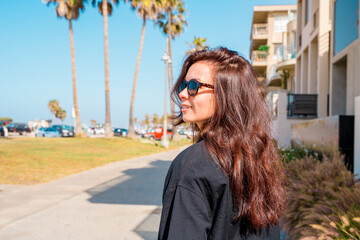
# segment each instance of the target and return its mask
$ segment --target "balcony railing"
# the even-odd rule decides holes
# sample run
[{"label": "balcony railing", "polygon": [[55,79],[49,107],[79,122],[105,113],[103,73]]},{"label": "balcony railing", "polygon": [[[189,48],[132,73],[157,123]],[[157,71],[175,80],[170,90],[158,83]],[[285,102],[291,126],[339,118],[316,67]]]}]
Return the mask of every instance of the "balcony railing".
[{"label": "balcony railing", "polygon": [[278,61],[282,61],[289,60],[296,58],[296,49],[291,45],[282,45],[278,50],[278,51],[275,55],[275,56]]},{"label": "balcony railing", "polygon": [[316,118],[317,116],[317,94],[288,94],[287,109],[288,114],[287,115],[288,118]]},{"label": "balcony railing", "polygon": [[266,23],[264,24],[254,24],[253,27],[253,38],[256,37],[264,37],[268,35],[268,28]]},{"label": "balcony railing", "polygon": [[252,62],[266,62],[267,60],[268,53],[266,51],[262,51],[256,50],[258,51],[253,51],[252,54],[252,59],[251,57]]}]

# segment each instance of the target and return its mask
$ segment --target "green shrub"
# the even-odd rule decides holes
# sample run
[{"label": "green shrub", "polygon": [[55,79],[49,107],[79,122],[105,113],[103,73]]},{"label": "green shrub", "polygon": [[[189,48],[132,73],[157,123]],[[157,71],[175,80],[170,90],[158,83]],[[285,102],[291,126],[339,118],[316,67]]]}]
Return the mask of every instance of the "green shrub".
[{"label": "green shrub", "polygon": [[279,154],[281,159],[284,163],[288,163],[297,159],[302,159],[307,156],[311,156],[310,155],[317,159],[318,159],[318,154],[316,153],[310,152],[304,147],[293,147],[295,148],[279,149]]},{"label": "green shrub", "polygon": [[[287,199],[288,205],[283,220],[283,228],[287,233],[288,239],[300,239],[306,237],[317,237],[317,239],[360,239],[356,238],[345,237],[342,229],[351,233],[351,231],[359,231],[359,224],[355,221],[360,215],[360,184],[354,179],[354,175],[346,169],[342,158],[340,154],[336,154],[330,158],[320,161],[312,157],[307,157],[289,162],[286,166],[288,181],[287,188]],[[349,220],[349,224],[345,226],[343,222],[343,215]]]},{"label": "green shrub", "polygon": [[268,45],[260,45],[258,49],[260,51],[264,51],[268,53],[270,46]]}]

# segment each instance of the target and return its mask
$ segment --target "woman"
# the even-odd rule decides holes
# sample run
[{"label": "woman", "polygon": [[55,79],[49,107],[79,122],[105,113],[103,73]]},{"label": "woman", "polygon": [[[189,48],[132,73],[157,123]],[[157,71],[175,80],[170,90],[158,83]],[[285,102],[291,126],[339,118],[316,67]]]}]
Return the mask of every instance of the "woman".
[{"label": "woman", "polygon": [[274,142],[271,136],[271,121],[258,80],[252,67],[246,60],[235,52],[224,48],[219,48],[212,50],[205,50],[193,53],[184,62],[181,73],[172,93],[181,110],[178,116],[179,124],[183,122],[194,123],[196,129],[199,133],[199,139],[197,143],[191,146],[178,155],[170,166],[165,182],[163,196],[163,207],[158,239],[197,239],[280,239],[278,224],[285,207],[285,194],[283,186],[284,175]]}]

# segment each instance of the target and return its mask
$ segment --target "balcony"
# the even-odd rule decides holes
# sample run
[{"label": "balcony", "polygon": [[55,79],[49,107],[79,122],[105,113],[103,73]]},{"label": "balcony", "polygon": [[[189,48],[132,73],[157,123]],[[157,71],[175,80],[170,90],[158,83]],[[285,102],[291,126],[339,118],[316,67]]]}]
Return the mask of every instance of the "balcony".
[{"label": "balcony", "polygon": [[287,97],[287,117],[290,118],[299,118],[301,119],[308,118],[308,119],[317,117],[317,94],[288,94]]},{"label": "balcony", "polygon": [[266,51],[262,51],[256,50],[258,51],[252,51],[252,55],[251,60],[253,66],[266,66],[267,62],[267,58],[268,54]]},{"label": "balcony", "polygon": [[291,45],[282,45],[279,49],[275,56],[277,58],[278,62],[294,59],[296,58],[296,49]]},{"label": "balcony", "polygon": [[274,56],[274,58],[276,58],[278,62],[276,66],[276,71],[285,70],[291,70],[295,69],[296,57],[296,51],[293,45],[290,45],[286,46],[284,45],[280,47],[278,52]]},{"label": "balcony", "polygon": [[268,36],[268,27],[267,23],[263,23],[265,24],[253,24],[252,35],[252,39],[266,39]]}]

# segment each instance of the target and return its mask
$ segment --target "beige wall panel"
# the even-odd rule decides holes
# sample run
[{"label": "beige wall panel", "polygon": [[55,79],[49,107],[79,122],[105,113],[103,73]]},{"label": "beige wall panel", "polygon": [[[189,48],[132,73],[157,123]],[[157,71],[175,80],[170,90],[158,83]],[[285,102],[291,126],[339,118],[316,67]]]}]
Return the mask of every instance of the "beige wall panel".
[{"label": "beige wall panel", "polygon": [[301,61],[302,59],[301,66],[302,66],[301,73],[302,77],[301,78],[301,88],[300,93],[304,94],[308,93],[308,51],[306,48],[305,52],[304,50],[302,56]]},{"label": "beige wall panel", "polygon": [[309,85],[308,93],[311,94],[317,94],[318,76],[319,76],[318,71],[318,46],[317,39],[313,40],[315,41],[312,41],[309,47],[309,62],[308,87]]},{"label": "beige wall panel", "polygon": [[354,52],[350,51],[347,55],[347,67],[346,72],[347,70],[346,77],[347,75],[346,84],[346,114],[349,115],[354,115],[354,98],[355,100],[354,91],[354,72],[355,68],[354,67],[355,63]]},{"label": "beige wall panel", "polygon": [[295,78],[295,93],[299,94],[300,92],[301,94],[301,85],[302,73],[301,71],[302,67],[301,62],[302,64],[302,56],[299,56],[296,60],[295,73],[296,77]]}]

